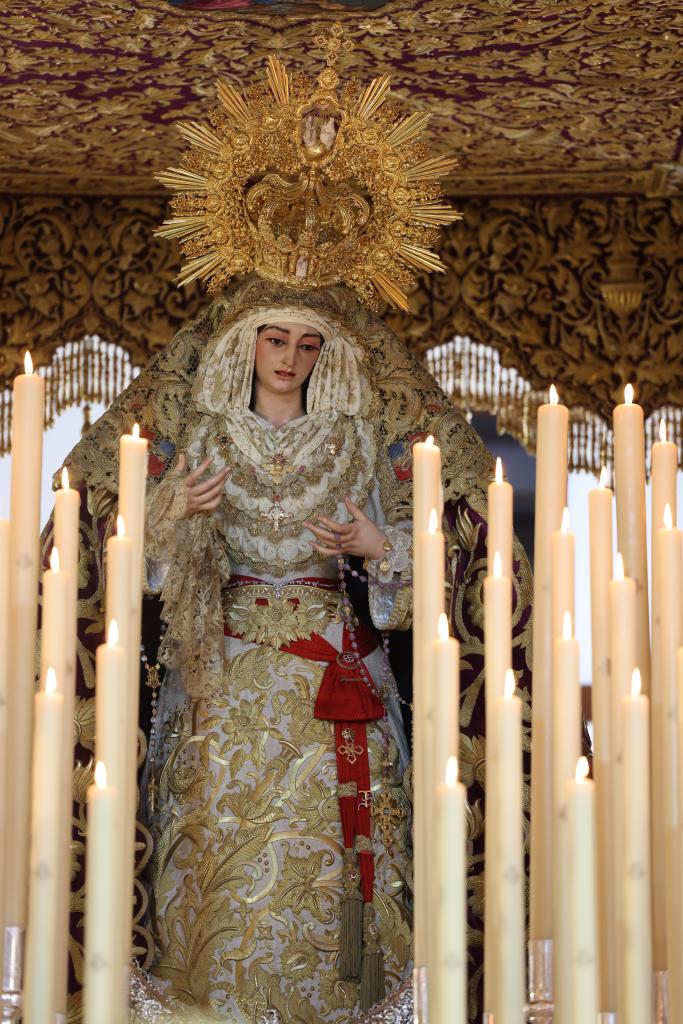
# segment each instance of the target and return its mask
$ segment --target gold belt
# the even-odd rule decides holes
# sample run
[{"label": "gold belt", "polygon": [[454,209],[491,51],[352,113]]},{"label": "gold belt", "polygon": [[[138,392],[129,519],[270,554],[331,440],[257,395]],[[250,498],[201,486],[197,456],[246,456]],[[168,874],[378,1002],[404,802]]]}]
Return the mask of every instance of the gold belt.
[{"label": "gold belt", "polygon": [[314,633],[323,634],[329,625],[341,621],[342,596],[339,590],[302,583],[275,585],[262,582],[241,582],[237,585],[228,587],[224,593],[224,610],[226,633],[238,636],[248,642],[270,645],[275,649],[299,639],[309,639]]}]

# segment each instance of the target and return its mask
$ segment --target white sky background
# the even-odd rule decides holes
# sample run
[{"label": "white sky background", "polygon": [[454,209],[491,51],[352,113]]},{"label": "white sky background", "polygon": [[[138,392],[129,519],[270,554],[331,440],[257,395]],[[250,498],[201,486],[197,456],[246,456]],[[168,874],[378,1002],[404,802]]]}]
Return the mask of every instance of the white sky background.
[{"label": "white sky background", "polygon": [[[74,406],[65,411],[57,420],[54,426],[45,432],[43,443],[43,469],[41,511],[41,529],[47,520],[52,510],[54,497],[52,490],[52,476],[61,466],[65,457],[80,438],[83,421],[83,408]],[[9,518],[10,490],[10,456],[0,457],[0,518]],[[92,404],[90,408],[90,418],[93,423],[104,411],[105,406]]]},{"label": "white sky background", "polygon": [[[571,526],[576,535],[576,590],[575,601],[576,615],[575,632],[580,644],[580,669],[582,682],[588,682],[591,678],[589,544],[588,515],[588,491],[598,483],[592,474],[582,473],[571,473],[569,481],[568,497]],[[52,509],[53,495],[51,488],[52,475],[62,464],[64,458],[79,438],[83,422],[83,408],[73,407],[62,414],[53,427],[44,435],[43,462],[43,479],[41,513],[41,526],[45,523]],[[9,517],[10,466],[10,456],[0,457],[0,518]],[[678,508],[683,510],[683,473],[678,473]],[[91,409],[91,422],[95,421],[104,411],[104,407],[93,405]],[[647,502],[648,528],[648,551],[650,532],[650,489],[648,485]],[[613,535],[616,540],[616,522],[613,526]],[[683,517],[679,514],[679,523]]]}]

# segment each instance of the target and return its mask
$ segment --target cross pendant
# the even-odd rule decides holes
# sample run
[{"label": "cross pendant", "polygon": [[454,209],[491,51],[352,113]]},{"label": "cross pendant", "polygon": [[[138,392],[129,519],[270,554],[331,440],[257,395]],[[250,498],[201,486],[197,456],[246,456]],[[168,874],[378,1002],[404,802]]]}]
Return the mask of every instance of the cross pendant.
[{"label": "cross pendant", "polygon": [[279,505],[275,504],[267,511],[261,512],[261,518],[266,519],[270,519],[274,528],[275,532],[279,532],[281,522],[292,517],[290,513],[285,512]]}]

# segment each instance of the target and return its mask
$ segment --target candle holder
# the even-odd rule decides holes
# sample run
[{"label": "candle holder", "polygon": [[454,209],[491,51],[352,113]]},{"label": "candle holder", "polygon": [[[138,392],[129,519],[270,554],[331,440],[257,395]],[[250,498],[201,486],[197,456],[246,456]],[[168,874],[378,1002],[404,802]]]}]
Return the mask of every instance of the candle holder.
[{"label": "candle holder", "polygon": [[525,1008],[526,1020],[529,1024],[551,1024],[554,1010],[553,997],[553,939],[528,940],[528,1003]]},{"label": "candle holder", "polygon": [[482,1024],[495,1024],[494,1013],[491,1011],[484,1011],[482,1018]]},{"label": "candle holder", "polygon": [[667,970],[654,971],[654,1024],[669,1024],[669,995],[668,974]]},{"label": "candle holder", "polygon": [[609,1011],[602,1011],[598,1013],[597,1024],[616,1024],[617,1020],[617,1016],[615,1012]]},{"label": "candle holder", "polygon": [[413,968],[413,1024],[428,1024],[428,1000],[427,967],[425,966]]},{"label": "candle holder", "polygon": [[2,1021],[18,1021],[22,1008],[22,990],[24,959],[24,929],[16,926],[5,926],[4,931],[2,1005]]}]

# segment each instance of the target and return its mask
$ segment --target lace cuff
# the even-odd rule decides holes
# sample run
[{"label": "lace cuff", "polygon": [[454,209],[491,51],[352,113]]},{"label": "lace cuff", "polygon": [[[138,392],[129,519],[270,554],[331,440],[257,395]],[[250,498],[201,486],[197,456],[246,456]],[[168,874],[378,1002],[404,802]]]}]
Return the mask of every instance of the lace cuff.
[{"label": "lace cuff", "polygon": [[168,560],[168,556],[176,549],[175,537],[177,522],[183,518],[185,507],[184,477],[169,474],[157,485],[148,489],[146,497],[145,528],[145,556],[156,561]]},{"label": "lace cuff", "polygon": [[385,549],[385,554],[379,559],[367,560],[366,565],[369,575],[383,583],[394,583],[394,573],[402,573],[411,566],[411,550],[412,542],[410,534],[405,530],[398,527],[386,525],[383,530],[387,537],[389,547]]},{"label": "lace cuff", "polygon": [[383,526],[384,531],[391,546],[382,558],[365,562],[369,579],[369,604],[372,621],[377,628],[383,630],[404,630],[410,627],[412,620],[412,539],[409,531],[395,526]]},{"label": "lace cuff", "polygon": [[221,594],[230,577],[230,565],[225,545],[212,517],[196,515],[178,522],[176,530],[176,550],[171,560],[161,593],[163,605],[162,618],[167,622],[167,630],[160,646],[159,657],[167,666],[180,669],[184,687],[189,696],[196,698],[209,697],[221,687],[224,662],[224,623]]},{"label": "lace cuff", "polygon": [[168,475],[158,484],[149,489],[146,497],[144,553],[144,585],[146,593],[160,593],[169,565],[177,546],[176,534],[178,525],[183,518],[186,500],[182,476]]}]

